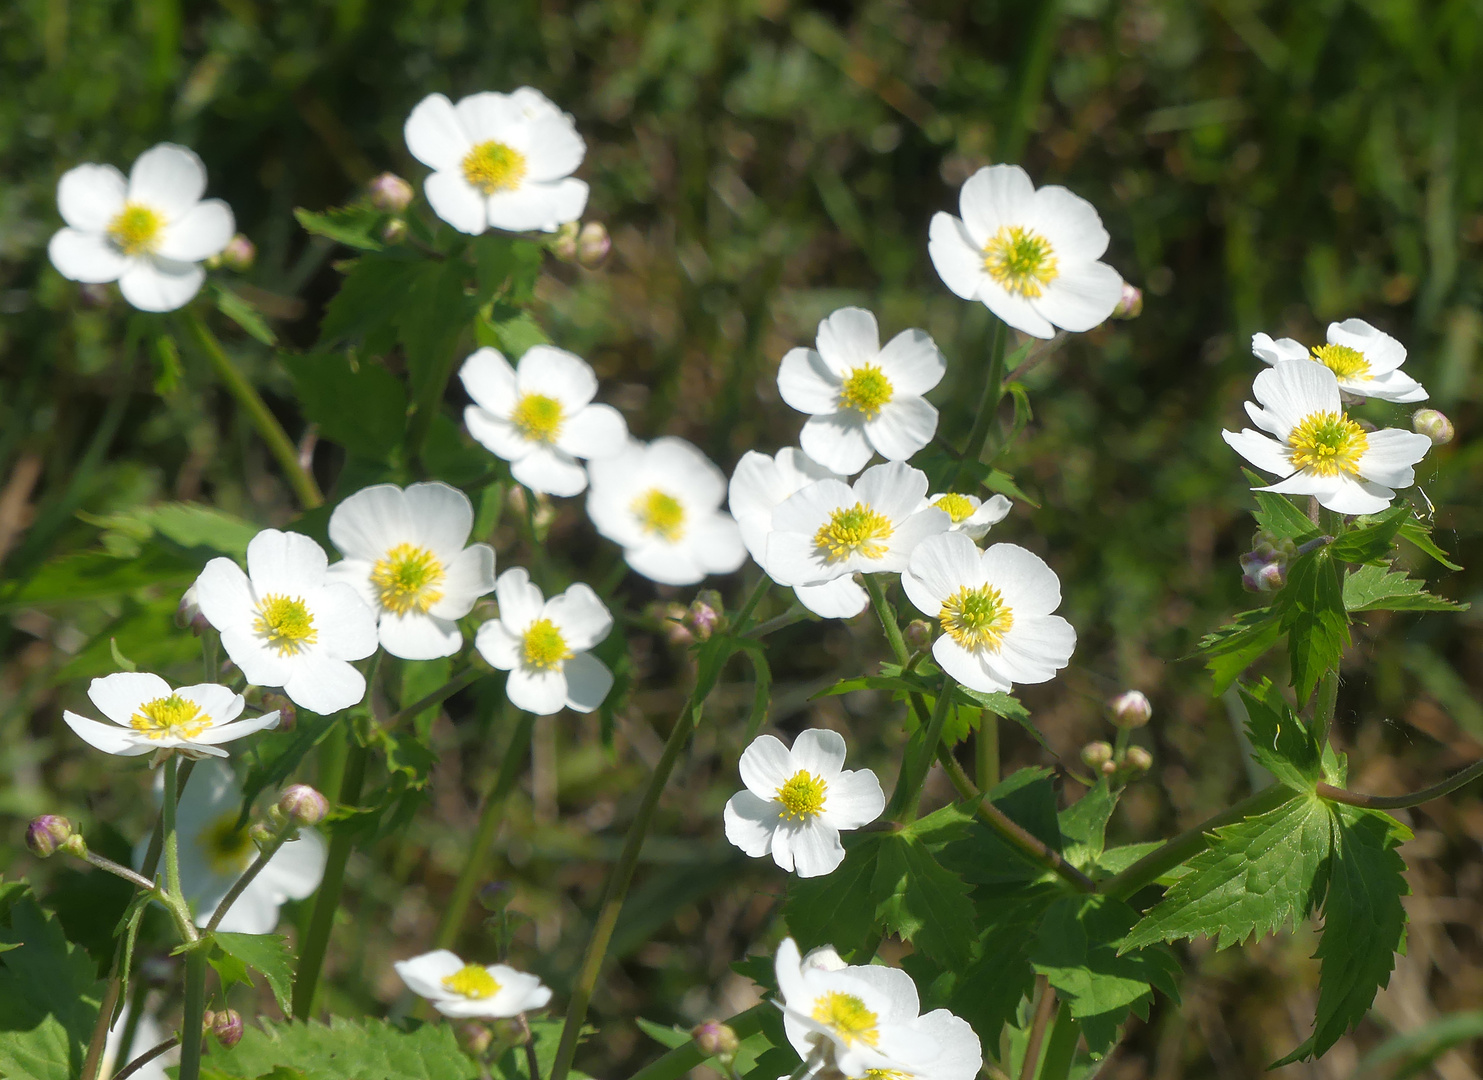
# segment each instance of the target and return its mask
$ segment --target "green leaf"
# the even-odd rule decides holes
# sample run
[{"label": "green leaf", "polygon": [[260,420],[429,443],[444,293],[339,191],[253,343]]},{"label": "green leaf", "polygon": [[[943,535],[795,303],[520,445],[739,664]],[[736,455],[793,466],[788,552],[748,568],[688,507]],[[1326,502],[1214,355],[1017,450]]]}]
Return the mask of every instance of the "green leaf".
[{"label": "green leaf", "polygon": [[354,366],[343,354],[320,353],[297,356],[281,355],[281,359],[292,378],[305,416],[320,425],[320,436],[342,445],[348,452],[371,461],[392,462],[398,455],[406,422],[408,400],[403,383],[378,364],[366,360]]},{"label": "green leaf", "polygon": [[1267,652],[1281,636],[1282,630],[1277,617],[1269,607],[1244,612],[1238,616],[1236,621],[1206,635],[1198,642],[1198,648],[1206,657],[1205,662],[1214,679],[1216,694],[1222,693],[1232,685],[1254,661]]},{"label": "green leaf", "polygon": [[[1020,884],[1037,879],[1046,873],[1043,867],[1028,860],[980,822],[975,821],[967,836],[960,842],[949,844],[938,853],[939,861],[971,883],[982,885]],[[1062,839],[1057,819],[1058,811],[1056,794],[1047,769],[1033,767],[1019,770],[1003,780],[989,794],[989,801],[1009,818],[1054,850],[1062,850]]]},{"label": "green leaf", "polygon": [[[1261,530],[1277,538],[1291,539],[1299,544],[1320,535],[1320,530],[1303,511],[1294,505],[1286,496],[1275,492],[1253,491],[1258,507],[1254,515]],[[1255,486],[1266,486],[1266,479],[1248,469],[1242,469],[1249,483]]]},{"label": "green leaf", "polygon": [[247,545],[259,530],[259,526],[234,515],[200,504],[171,502],[136,508],[100,517],[79,513],[82,520],[128,537],[141,544],[157,538],[186,550],[201,549],[205,554],[198,560],[202,566],[210,554],[220,554],[235,558],[245,558]]},{"label": "green leaf", "polygon": [[257,795],[267,788],[281,786],[293,773],[305,756],[326,737],[341,719],[338,715],[324,716],[306,712],[298,714],[298,725],[290,737],[259,741],[250,753],[250,767],[243,781],[243,802],[238,824],[240,828],[247,825],[251,806]]},{"label": "green leaf", "polygon": [[1020,500],[1033,508],[1039,508],[1040,504],[1023,491],[1014,480],[1012,476],[996,468],[988,470],[987,474],[981,477],[981,482],[988,490]]},{"label": "green leaf", "polygon": [[289,1010],[295,957],[286,938],[275,934],[260,935],[215,931],[214,942],[223,952],[262,974],[267,981],[280,1008],[287,1014]]},{"label": "green leaf", "polygon": [[[528,1021],[531,1030],[536,1062],[537,1077],[530,1078],[526,1052],[523,1047],[515,1047],[505,1052],[495,1061],[492,1072],[496,1080],[537,1080],[550,1076],[564,1021],[557,1019],[537,1019]],[[583,1026],[578,1037],[578,1046],[596,1029],[590,1026]],[[575,1080],[589,1080],[586,1074],[573,1068],[568,1074]]]},{"label": "green leaf", "polygon": [[259,311],[249,302],[223,285],[217,283],[213,285],[217,306],[221,313],[235,323],[250,336],[266,346],[273,347],[278,343],[276,337]]},{"label": "green leaf", "polygon": [[148,547],[136,557],[122,558],[96,551],[64,555],[49,561],[32,577],[13,590],[0,589],[0,611],[18,607],[32,607],[64,602],[89,601],[115,597],[149,587],[184,591],[200,572],[200,565],[183,559],[176,553]]},{"label": "green leaf", "polygon": [[356,249],[379,252],[384,246],[379,238],[379,232],[388,215],[366,204],[332,208],[321,213],[295,207],[294,217],[306,231]]},{"label": "green leaf", "polygon": [[1349,612],[1376,610],[1467,610],[1471,605],[1451,601],[1424,591],[1424,582],[1411,578],[1404,572],[1390,570],[1386,565],[1365,565],[1346,575],[1343,590],[1344,605]]},{"label": "green leaf", "polygon": [[1350,642],[1347,611],[1344,606],[1338,565],[1327,549],[1319,548],[1300,557],[1291,564],[1287,583],[1279,593],[1273,607],[1283,631],[1287,633],[1292,682],[1300,700],[1307,700],[1323,674],[1336,666],[1344,648]]},{"label": "green leaf", "polygon": [[831,943],[847,959],[866,942],[875,926],[875,904],[870,888],[881,846],[885,838],[883,834],[865,834],[848,847],[843,862],[831,874],[810,878],[796,878],[790,882],[783,913],[787,925],[803,951]]},{"label": "green leaf", "polygon": [[170,334],[160,334],[153,339],[150,354],[154,362],[156,373],[153,386],[156,393],[163,397],[173,394],[179,387],[183,379],[184,371],[177,342]]},{"label": "green leaf", "polygon": [[1247,712],[1246,730],[1253,748],[1253,757],[1279,780],[1293,788],[1309,791],[1322,779],[1321,751],[1313,735],[1267,680],[1253,686],[1239,688]]},{"label": "green leaf", "polygon": [[636,1016],[634,1023],[647,1035],[669,1049],[674,1049],[693,1041],[690,1031],[678,1027],[661,1025]]},{"label": "green leaf", "polygon": [[943,867],[917,837],[902,833],[888,836],[882,842],[870,888],[876,903],[874,917],[888,931],[899,935],[945,968],[959,968],[967,961],[963,944],[974,936],[974,913],[967,886],[960,878]]},{"label": "green leaf", "polygon": [[947,996],[946,1006],[981,1034],[990,1053],[994,1053],[997,1036],[1005,1023],[1013,1020],[1022,999],[1033,990],[1035,973],[1029,958],[1038,927],[1050,905],[1064,895],[1063,889],[1050,885],[1038,885],[994,895],[982,906],[980,920],[983,927],[967,967],[957,976]]},{"label": "green leaf", "polygon": [[444,262],[421,264],[411,279],[407,294],[398,307],[396,322],[398,337],[405,350],[413,400],[420,400],[427,387],[449,369],[452,354],[474,311],[474,301],[465,295],[465,265],[460,261],[451,259]]},{"label": "green leaf", "polygon": [[543,329],[527,311],[520,312],[498,321],[480,319],[476,326],[476,336],[480,345],[488,345],[498,349],[514,362],[533,346],[550,343],[550,339]]},{"label": "green leaf", "polygon": [[1263,937],[1310,915],[1322,894],[1328,878],[1332,828],[1325,804],[1310,795],[1297,797],[1267,813],[1216,830],[1213,844],[1188,862],[1190,872],[1181,877],[1132,930],[1123,947],[1130,950],[1156,942],[1203,936],[1215,939],[1217,950],[1242,942],[1254,934]]},{"label": "green leaf", "polygon": [[1394,539],[1404,522],[1410,518],[1411,512],[1409,505],[1403,503],[1363,525],[1351,529],[1335,539],[1328,547],[1334,559],[1350,563],[1371,563],[1381,559],[1390,553]]},{"label": "green leaf", "polygon": [[458,1048],[451,1024],[426,1025],[407,1032],[381,1020],[350,1021],[336,1016],[328,1025],[318,1022],[266,1022],[260,1027],[248,1025],[242,1040],[230,1050],[210,1039],[205,1064],[223,1078],[258,1078],[280,1067],[296,1069],[317,1080],[478,1080],[480,1069]]},{"label": "green leaf", "polygon": [[1402,524],[1399,530],[1399,536],[1407,541],[1447,569],[1454,571],[1461,571],[1463,567],[1451,561],[1448,556],[1432,539],[1430,527],[1414,518]]},{"label": "green leaf", "polygon": [[1483,1011],[1466,1011],[1442,1017],[1418,1029],[1397,1034],[1384,1041],[1361,1060],[1354,1075],[1358,1077],[1397,1080],[1428,1074],[1433,1062],[1454,1047],[1483,1038]]},{"label": "green leaf", "polygon": [[1104,849],[1106,826],[1117,803],[1117,794],[1111,790],[1107,779],[1103,777],[1076,802],[1059,814],[1059,830],[1066,843],[1064,853],[1066,859],[1079,869],[1085,870],[1094,865]]},{"label": "green leaf", "polygon": [[[408,291],[418,268],[424,264],[420,258],[400,257],[391,253],[367,255],[353,262],[339,290],[329,303],[321,326],[317,347],[322,350],[339,342],[375,340],[384,337],[402,303],[406,301]],[[377,348],[369,348],[372,354],[383,350]]]}]

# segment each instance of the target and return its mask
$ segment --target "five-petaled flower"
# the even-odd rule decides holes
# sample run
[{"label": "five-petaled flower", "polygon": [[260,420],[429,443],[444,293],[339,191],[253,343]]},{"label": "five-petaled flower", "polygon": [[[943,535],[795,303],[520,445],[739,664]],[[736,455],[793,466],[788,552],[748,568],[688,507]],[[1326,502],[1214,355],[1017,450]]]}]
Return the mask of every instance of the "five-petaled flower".
[{"label": "five-petaled flower", "polygon": [[280,687],[297,706],[322,714],[332,713],[362,701],[367,686],[364,676],[349,662],[371,656],[378,644],[376,615],[350,584],[329,579],[327,554],[312,540],[300,534],[269,529],[259,532],[247,546],[247,574],[231,558],[212,558],[194,583],[201,614],[220,632],[222,647],[252,685]]},{"label": "five-petaled flower", "polygon": [[164,142],[148,150],[136,160],[127,179],[112,165],[84,164],[67,171],[58,183],[58,208],[66,226],[53,235],[47,250],[52,263],[65,278],[82,283],[117,282],[126,301],[139,310],[158,312],[176,310],[195,297],[206,277],[200,263],[226,249],[236,229],[231,209],[220,199],[201,200],[206,186],[206,169],[193,150]]},{"label": "five-petaled flower", "polygon": [[441,482],[415,483],[404,490],[388,483],[362,489],[344,500],[331,515],[328,536],[346,558],[328,569],[327,579],[352,585],[377,616],[380,643],[391,655],[421,661],[455,654],[464,642],[456,620],[468,614],[478,597],[494,589],[495,552],[485,543],[466,546],[473,522],[472,504],[464,493]]},{"label": "five-petaled flower", "polygon": [[544,1007],[549,1001],[552,993],[537,977],[502,964],[483,966],[465,962],[450,950],[440,949],[403,961],[395,962],[393,966],[406,985],[415,993],[429,1000],[438,1011],[446,1016],[458,1018],[475,1017],[506,1018]]},{"label": "five-petaled flower", "polygon": [[786,353],[779,368],[778,387],[785,403],[811,416],[800,433],[800,446],[812,458],[838,474],[851,475],[864,468],[874,452],[891,461],[905,461],[929,444],[937,429],[938,411],[921,396],[937,385],[946,370],[945,359],[926,332],[909,328],[881,348],[876,317],[867,310],[848,306],[834,312],[819,324],[816,349],[796,348]]},{"label": "five-petaled flower", "polygon": [[552,346],[536,345],[526,351],[514,369],[499,351],[485,346],[468,357],[460,369],[460,378],[473,403],[464,410],[465,423],[471,435],[494,454],[510,462],[513,478],[533,491],[562,496],[576,495],[588,486],[587,472],[576,460],[609,457],[625,449],[629,435],[621,414],[611,406],[592,403],[599,384],[590,366],[574,354]]},{"label": "five-petaled flower", "polygon": [[537,90],[524,86],[510,93],[482,92],[462,98],[456,105],[440,93],[429,94],[412,110],[403,132],[410,153],[433,171],[424,182],[424,192],[435,214],[462,232],[477,235],[491,227],[511,231],[541,230],[550,232],[582,215],[588,196],[588,184],[571,176],[584,159],[585,145],[571,118]]},{"label": "five-petaled flower", "polygon": [[1429,397],[1423,385],[1399,369],[1407,357],[1406,348],[1395,338],[1359,319],[1352,318],[1328,325],[1326,344],[1308,349],[1292,338],[1273,339],[1265,333],[1256,333],[1252,339],[1252,354],[1272,365],[1292,360],[1314,360],[1329,368],[1336,376],[1341,391],[1359,397],[1380,399],[1396,403],[1415,403]]},{"label": "five-petaled flower", "polygon": [[1313,496],[1328,510],[1351,515],[1376,513],[1390,505],[1396,489],[1410,486],[1415,480],[1413,467],[1433,445],[1427,436],[1397,429],[1367,430],[1343,412],[1339,380],[1328,366],[1312,360],[1284,360],[1257,375],[1252,390],[1260,406],[1247,402],[1246,409],[1253,422],[1268,435],[1248,428],[1239,432],[1223,431],[1224,440],[1255,466],[1285,479],[1258,490]]},{"label": "five-petaled flower", "polygon": [[120,672],[92,680],[87,694],[93,703],[113,724],[101,723],[64,710],[64,720],[80,738],[96,748],[120,756],[139,756],[160,751],[176,751],[187,757],[227,757],[219,745],[277,725],[280,717],[276,710],[251,719],[237,719],[245,707],[244,697],[219,684],[201,684],[173,689],[161,676],[143,672]]},{"label": "five-petaled flower", "polygon": [[1035,187],[1022,167],[1003,163],[982,169],[966,181],[960,193],[960,218],[938,211],[930,223],[929,254],[947,288],[964,299],[980,301],[1009,326],[1040,338],[1052,338],[1057,327],[1070,331],[1086,331],[1107,320],[1122,299],[1123,283],[1119,273],[1099,260],[1110,240],[1093,205],[1061,186]]},{"label": "five-petaled flower", "polygon": [[1010,500],[1002,494],[996,494],[986,501],[976,496],[950,492],[930,495],[927,500],[928,504],[946,512],[952,520],[948,531],[964,533],[976,542],[987,534],[991,527],[1004,519],[1012,507]]}]

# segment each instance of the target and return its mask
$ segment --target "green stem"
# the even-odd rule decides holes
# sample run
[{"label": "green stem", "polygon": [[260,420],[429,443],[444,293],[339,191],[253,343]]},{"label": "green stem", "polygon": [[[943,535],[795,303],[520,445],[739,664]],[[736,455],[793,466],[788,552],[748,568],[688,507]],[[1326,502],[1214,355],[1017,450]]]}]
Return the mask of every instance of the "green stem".
[{"label": "green stem", "polygon": [[166,893],[173,899],[181,897],[178,852],[178,842],[176,826],[176,810],[178,791],[178,757],[172,752],[165,760],[161,821],[163,830],[162,837],[165,866]]},{"label": "green stem", "polygon": [[[944,674],[929,722],[925,730],[921,744],[915,754],[907,753],[905,760],[911,762],[909,775],[904,776],[906,785],[905,794],[898,803],[899,809],[894,820],[906,823],[915,817],[922,790],[934,759],[941,743],[941,734],[950,709],[954,683],[951,677]],[[907,767],[904,761],[903,774]],[[897,801],[893,793],[893,802]]]},{"label": "green stem", "polygon": [[895,613],[888,602],[879,575],[863,574],[862,576],[866,590],[897,662],[904,667],[909,661],[909,651],[904,641]]},{"label": "green stem", "polygon": [[149,991],[149,985],[147,979],[141,978],[136,981],[127,1007],[128,1012],[118,1045],[120,1049],[118,1056],[122,1057],[132,1052]]},{"label": "green stem", "polygon": [[993,325],[989,364],[981,397],[974,423],[963,451],[956,477],[955,486],[963,484],[980,460],[996,419],[998,403],[1001,399],[1008,331],[1006,325],[996,318]]},{"label": "green stem", "polygon": [[245,411],[275,459],[304,509],[312,509],[324,503],[323,496],[314,478],[300,463],[297,449],[255,388],[237,368],[197,311],[187,307],[181,313],[186,329],[210,361],[219,381]]},{"label": "green stem", "polygon": [[404,720],[417,715],[429,708],[440,703],[469,686],[486,673],[475,667],[470,667],[447,683],[408,706],[391,715],[380,726],[387,731]]},{"label": "green stem", "polygon": [[186,962],[180,1064],[177,1080],[198,1080],[203,1036],[203,1017],[205,1006],[205,987],[207,963],[207,948],[195,948],[187,953]]},{"label": "green stem", "polygon": [[733,625],[731,632],[735,635],[741,635],[747,632],[747,628],[757,607],[768,591],[772,580],[765,574],[760,577],[735,617],[732,621]]},{"label": "green stem", "polygon": [[1033,1080],[1040,1063],[1045,1036],[1053,1018],[1056,1014],[1057,997],[1054,989],[1050,987],[1046,975],[1036,975],[1037,1002],[1020,1074],[1020,1080]]},{"label": "green stem", "polygon": [[1062,1002],[1058,1011],[1055,1022],[1048,1039],[1044,1058],[1038,1080],[1067,1080],[1074,1062],[1077,1045],[1081,1034],[1080,1025],[1071,1015],[1069,1003]]},{"label": "green stem", "polygon": [[145,1065],[161,1056],[180,1043],[179,1036],[171,1036],[141,1054],[113,1076],[112,1080],[126,1080]]},{"label": "green stem", "polygon": [[1321,676],[1314,710],[1312,728],[1316,741],[1320,747],[1326,746],[1335,713],[1339,679],[1337,666]]},{"label": "green stem", "polygon": [[991,791],[1000,781],[1000,742],[999,719],[996,714],[981,710],[980,722],[975,741],[975,762],[977,788],[982,792]]},{"label": "green stem", "polygon": [[236,881],[222,899],[213,913],[206,928],[207,933],[216,931],[230,909],[246,888],[266,866],[282,845],[287,841],[289,832],[294,828],[291,821],[264,847],[260,851],[258,856]]},{"label": "green stem", "polygon": [[152,892],[156,888],[155,883],[132,870],[89,850],[83,860],[89,864],[123,879],[148,892]]},{"label": "green stem", "polygon": [[1413,807],[1451,793],[1483,775],[1483,759],[1453,776],[1429,787],[1413,793],[1397,796],[1377,796],[1351,792],[1320,782],[1316,787],[1316,795],[1327,800],[1370,809],[1387,810]]}]

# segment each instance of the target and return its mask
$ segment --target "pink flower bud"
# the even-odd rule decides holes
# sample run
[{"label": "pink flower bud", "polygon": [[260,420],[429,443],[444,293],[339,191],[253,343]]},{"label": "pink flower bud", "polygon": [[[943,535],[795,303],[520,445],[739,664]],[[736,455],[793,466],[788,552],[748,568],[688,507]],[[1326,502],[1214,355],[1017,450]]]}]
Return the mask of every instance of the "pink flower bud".
[{"label": "pink flower bud", "polygon": [[275,711],[279,712],[279,722],[275,730],[281,733],[287,733],[293,731],[296,726],[296,708],[291,700],[285,696],[277,693],[269,692],[262,695],[260,707],[264,712]]},{"label": "pink flower bud", "polygon": [[294,784],[283,791],[277,805],[284,815],[298,825],[314,825],[324,820],[329,810],[325,796],[309,785]]},{"label": "pink flower bud", "polygon": [[490,1047],[493,1041],[493,1034],[488,1025],[475,1021],[471,1021],[457,1025],[455,1035],[458,1043],[465,1052],[475,1057],[481,1057]]},{"label": "pink flower bud", "polygon": [[1113,756],[1113,747],[1105,741],[1097,741],[1088,744],[1082,748],[1080,753],[1081,759],[1086,765],[1094,769],[1099,769],[1106,763],[1111,761]]},{"label": "pink flower bud", "polygon": [[367,186],[367,192],[371,203],[375,208],[389,213],[400,214],[408,207],[414,196],[414,190],[408,181],[393,173],[384,172],[371,180]]},{"label": "pink flower bud", "polygon": [[381,230],[381,237],[386,243],[393,244],[400,243],[405,237],[407,233],[407,226],[405,220],[401,218],[393,218],[385,223]]},{"label": "pink flower bud", "polygon": [[508,883],[501,881],[490,881],[481,886],[477,894],[479,902],[485,910],[493,913],[501,911],[506,908],[513,896],[513,889]]},{"label": "pink flower bud", "polygon": [[255,245],[245,236],[238,232],[228,243],[218,257],[221,266],[232,271],[243,272],[251,268],[255,261],[256,253]]},{"label": "pink flower bud", "polygon": [[1143,307],[1143,295],[1140,289],[1124,281],[1122,288],[1122,295],[1112,314],[1112,318],[1126,320],[1137,318],[1141,314]]},{"label": "pink flower bud", "polygon": [[1442,413],[1436,409],[1422,408],[1413,413],[1412,418],[1413,430],[1430,438],[1434,445],[1443,445],[1452,441],[1455,436],[1455,429],[1451,421]]},{"label": "pink flower bud", "polygon": [[209,1029],[223,1047],[230,1048],[236,1045],[242,1039],[245,1029],[243,1018],[235,1009],[225,1009],[214,1013]]},{"label": "pink flower bud", "polygon": [[587,269],[597,269],[606,261],[611,249],[611,239],[604,225],[599,222],[590,222],[583,226],[576,240],[576,258],[579,264]]},{"label": "pink flower bud", "polygon": [[38,857],[47,858],[66,843],[73,834],[71,823],[67,818],[57,815],[42,815],[32,820],[28,826],[25,839],[26,846]]},{"label": "pink flower bud", "polygon": [[739,1048],[740,1041],[732,1028],[717,1020],[712,1019],[697,1025],[692,1031],[692,1036],[698,1048],[709,1057],[729,1058],[734,1056]]},{"label": "pink flower bud", "polygon": [[909,622],[903,631],[903,639],[908,648],[914,651],[920,651],[925,649],[931,644],[933,633],[931,624],[924,620],[917,619]]},{"label": "pink flower bud", "polygon": [[1125,759],[1125,765],[1130,771],[1142,773],[1151,768],[1153,761],[1151,753],[1145,748],[1138,746],[1128,748]]},{"label": "pink flower bud", "polygon": [[695,640],[707,641],[724,619],[724,606],[720,594],[715,590],[702,590],[689,607],[686,617],[686,624],[693,633]]},{"label": "pink flower bud", "polygon": [[1148,723],[1152,712],[1149,700],[1141,691],[1130,690],[1109,701],[1112,723],[1117,727],[1129,729],[1141,727]]},{"label": "pink flower bud", "polygon": [[580,228],[577,222],[568,222],[560,227],[549,242],[549,249],[559,259],[566,262],[576,262],[578,257],[578,240]]}]

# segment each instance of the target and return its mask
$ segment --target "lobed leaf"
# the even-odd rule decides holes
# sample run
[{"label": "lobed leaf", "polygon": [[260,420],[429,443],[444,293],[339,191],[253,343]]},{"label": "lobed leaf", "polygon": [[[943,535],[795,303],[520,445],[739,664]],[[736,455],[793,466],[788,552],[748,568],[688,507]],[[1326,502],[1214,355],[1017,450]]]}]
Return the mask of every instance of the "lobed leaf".
[{"label": "lobed leaf", "polygon": [[974,911],[968,888],[961,878],[944,868],[915,836],[900,832],[883,838],[869,889],[875,902],[874,917],[885,929],[908,941],[944,967],[958,968],[967,961],[963,944],[974,937]]},{"label": "lobed leaf", "polygon": [[1317,740],[1268,680],[1251,687],[1241,687],[1239,691],[1247,710],[1246,730],[1253,749],[1253,757],[1281,782],[1299,790],[1310,791],[1323,777],[1321,753]]},{"label": "lobed leaf", "polygon": [[1064,852],[1066,859],[1079,869],[1086,870],[1094,865],[1104,850],[1106,827],[1119,797],[1110,787],[1107,778],[1103,777],[1077,801],[1059,814],[1059,831],[1066,842]]},{"label": "lobed leaf", "polygon": [[1365,565],[1346,575],[1343,587],[1344,605],[1349,612],[1376,610],[1414,611],[1467,610],[1470,604],[1451,601],[1427,592],[1422,581],[1411,578],[1403,571],[1393,571],[1384,565]]},{"label": "lobed leaf", "polygon": [[307,232],[359,250],[380,251],[384,246],[378,235],[388,215],[367,204],[334,207],[321,213],[295,207],[294,217]]},{"label": "lobed leaf", "polygon": [[258,1078],[280,1067],[296,1069],[312,1080],[453,1080],[479,1080],[480,1068],[459,1049],[451,1024],[425,1025],[406,1032],[382,1020],[353,1021],[334,1016],[328,1025],[317,1021],[289,1023],[268,1021],[259,1026],[248,1025],[241,1041],[228,1050],[211,1039],[202,1065],[223,1078]]},{"label": "lobed leaf", "polygon": [[[290,1002],[294,973],[295,956],[286,938],[275,934],[251,934],[216,931],[212,938],[222,952],[246,967],[261,973],[267,982],[280,1009],[287,1015],[290,1010]],[[234,979],[251,984],[251,980],[234,973]]]}]

